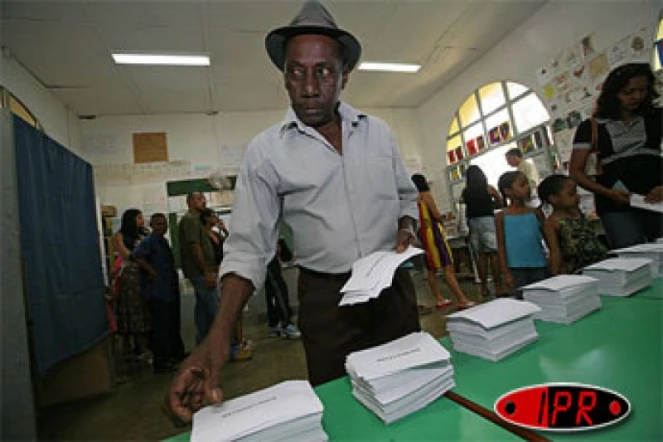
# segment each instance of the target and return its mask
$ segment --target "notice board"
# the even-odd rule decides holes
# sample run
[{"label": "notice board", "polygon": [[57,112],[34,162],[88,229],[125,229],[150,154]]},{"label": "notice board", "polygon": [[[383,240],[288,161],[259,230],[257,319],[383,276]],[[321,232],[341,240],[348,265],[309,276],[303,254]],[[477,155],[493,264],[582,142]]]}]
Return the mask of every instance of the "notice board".
[{"label": "notice board", "polygon": [[168,158],[167,141],[165,132],[158,132],[154,133],[134,133],[133,136],[134,162],[137,163],[162,162],[167,162]]}]

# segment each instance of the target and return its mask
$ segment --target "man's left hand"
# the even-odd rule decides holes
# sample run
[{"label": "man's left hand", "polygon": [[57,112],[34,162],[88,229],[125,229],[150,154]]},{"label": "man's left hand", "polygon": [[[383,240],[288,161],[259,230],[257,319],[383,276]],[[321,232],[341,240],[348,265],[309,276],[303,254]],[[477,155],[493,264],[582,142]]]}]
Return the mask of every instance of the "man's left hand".
[{"label": "man's left hand", "polygon": [[397,245],[396,249],[397,253],[401,253],[405,251],[410,245],[417,246],[419,245],[419,241],[417,239],[413,229],[411,228],[400,228],[397,233]]}]

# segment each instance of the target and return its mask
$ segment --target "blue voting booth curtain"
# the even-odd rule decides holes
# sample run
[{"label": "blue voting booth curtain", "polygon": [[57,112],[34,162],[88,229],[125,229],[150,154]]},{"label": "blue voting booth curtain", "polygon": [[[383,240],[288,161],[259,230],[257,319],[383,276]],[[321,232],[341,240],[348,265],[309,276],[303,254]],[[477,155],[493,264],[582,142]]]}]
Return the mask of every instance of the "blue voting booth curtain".
[{"label": "blue voting booth curtain", "polygon": [[19,118],[14,117],[14,132],[17,169],[21,254],[24,263],[28,310],[32,323],[32,332],[37,371],[42,375],[59,362],[91,347],[110,332],[105,307],[104,288],[96,214],[92,166]]}]

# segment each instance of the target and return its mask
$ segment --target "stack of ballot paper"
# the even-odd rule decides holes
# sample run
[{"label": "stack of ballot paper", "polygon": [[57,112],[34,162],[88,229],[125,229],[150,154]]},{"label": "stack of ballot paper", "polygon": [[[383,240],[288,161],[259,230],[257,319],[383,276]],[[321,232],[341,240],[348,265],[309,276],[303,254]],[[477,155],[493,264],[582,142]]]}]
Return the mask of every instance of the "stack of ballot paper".
[{"label": "stack of ballot paper", "polygon": [[340,291],[345,294],[338,305],[349,305],[366,302],[373,298],[377,298],[384,289],[391,286],[394,274],[396,270],[402,263],[419,254],[423,253],[422,249],[417,248],[410,246],[407,250],[401,253],[397,253],[394,251],[378,251],[358,260],[353,264],[352,269],[351,277]]},{"label": "stack of ballot paper", "polygon": [[484,358],[493,361],[499,360],[536,340],[538,335],[534,326],[532,314],[542,311],[539,307],[527,301],[519,301],[505,298],[501,298],[447,316],[447,327],[455,350]]},{"label": "stack of ballot paper", "polygon": [[424,407],[455,386],[453,378],[453,369],[450,363],[450,353],[427,333],[416,332],[383,345],[350,354],[346,360],[346,369],[350,377],[355,398],[371,410],[386,423],[391,423]]},{"label": "stack of ballot paper", "polygon": [[601,305],[598,288],[600,280],[584,275],[560,275],[523,287],[523,299],[540,307],[541,311],[534,314],[534,318],[546,321],[568,324],[573,322],[595,310],[600,309]]},{"label": "stack of ballot paper", "polygon": [[608,259],[584,268],[583,274],[593,277],[599,280],[599,292],[602,295],[621,296],[628,296],[652,284],[651,259],[641,258],[625,258],[621,257]]},{"label": "stack of ballot paper", "polygon": [[651,264],[652,276],[655,277],[663,277],[663,242],[660,243],[651,243],[639,244],[631,247],[615,250],[613,252],[624,258],[643,258],[652,260]]},{"label": "stack of ballot paper", "polygon": [[253,441],[327,441],[328,438],[321,425],[323,409],[322,404],[307,381],[286,381],[272,387],[225,402],[218,406],[210,406],[202,409],[194,414],[191,438],[192,442]]}]

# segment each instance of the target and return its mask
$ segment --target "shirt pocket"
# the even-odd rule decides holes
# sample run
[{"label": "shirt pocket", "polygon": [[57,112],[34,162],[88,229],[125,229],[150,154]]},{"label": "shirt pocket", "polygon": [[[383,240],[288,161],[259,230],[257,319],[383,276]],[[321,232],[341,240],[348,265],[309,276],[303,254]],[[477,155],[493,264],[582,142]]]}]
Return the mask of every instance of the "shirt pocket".
[{"label": "shirt pocket", "polygon": [[369,184],[372,194],[371,196],[383,200],[394,200],[398,199],[398,194],[393,167],[393,159],[388,156],[375,156],[367,158],[366,164],[366,174],[368,178]]}]

